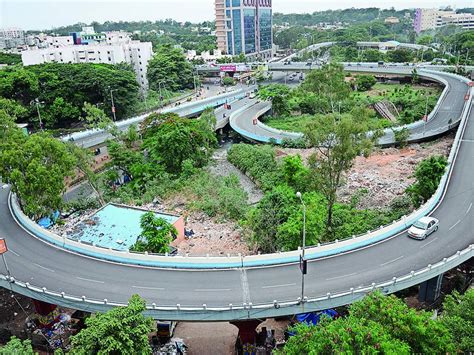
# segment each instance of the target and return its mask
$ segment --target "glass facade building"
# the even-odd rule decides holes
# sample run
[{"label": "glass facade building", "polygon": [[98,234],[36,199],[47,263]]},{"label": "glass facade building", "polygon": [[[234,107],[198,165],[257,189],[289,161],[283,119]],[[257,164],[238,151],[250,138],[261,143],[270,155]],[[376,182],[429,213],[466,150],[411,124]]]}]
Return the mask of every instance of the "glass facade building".
[{"label": "glass facade building", "polygon": [[222,52],[231,55],[245,54],[246,56],[265,59],[271,58],[272,54],[272,41],[273,37],[272,28],[272,0],[215,0],[216,16],[216,32],[218,47]]}]

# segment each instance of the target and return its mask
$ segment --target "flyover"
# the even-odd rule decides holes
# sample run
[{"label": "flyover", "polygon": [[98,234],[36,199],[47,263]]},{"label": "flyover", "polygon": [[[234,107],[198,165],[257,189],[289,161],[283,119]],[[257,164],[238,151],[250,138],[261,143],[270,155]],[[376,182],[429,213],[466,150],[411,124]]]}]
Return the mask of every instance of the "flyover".
[{"label": "flyover", "polygon": [[[408,128],[410,132],[409,142],[418,142],[430,139],[444,133],[459,124],[460,115],[458,113],[465,103],[465,97],[469,89],[465,81],[452,74],[421,69],[418,72],[421,77],[439,83],[445,87],[435,109],[429,116],[426,123],[420,121],[397,129]],[[260,142],[273,142],[280,144],[287,140],[300,139],[304,136],[300,133],[281,131],[268,126],[259,121],[258,118],[269,112],[271,108],[271,102],[256,102],[246,110],[240,110],[231,114],[230,123],[232,129],[250,140]],[[352,72],[369,72],[374,74],[411,76],[412,68],[404,66],[385,66],[387,67],[345,65],[345,70]],[[298,71],[311,70],[305,63],[294,63],[290,65],[272,64],[273,69],[287,68],[292,71]],[[395,143],[394,134],[391,129],[386,129],[383,136],[379,141],[380,145],[385,146]]]},{"label": "flyover", "polygon": [[[310,311],[351,303],[376,288],[388,294],[433,278],[469,259],[474,255],[474,113],[471,109],[472,94],[464,105],[464,93],[459,90],[460,100],[447,94],[446,101],[452,114],[462,118],[450,157],[449,171],[444,177],[435,197],[423,208],[441,221],[439,231],[427,240],[420,242],[408,238],[405,231],[413,217],[409,216],[386,227],[387,233],[383,229],[335,243],[307,248],[308,274],[305,281],[305,300],[301,300],[300,282],[301,278],[298,263],[299,251],[269,255],[245,257],[240,256],[214,257],[182,257],[174,260],[189,264],[190,268],[150,267],[123,264],[80,255],[76,252],[63,250],[60,245],[54,247],[28,232],[25,223],[19,221],[7,189],[0,190],[0,235],[5,237],[10,250],[6,255],[11,277],[7,273],[4,266],[0,266],[0,285],[33,298],[88,311],[102,311],[124,304],[132,294],[139,293],[147,302],[147,313],[157,319],[198,320],[202,321],[262,318]],[[200,263],[206,267],[194,268],[193,264]],[[215,268],[211,264],[231,266]],[[373,241],[362,247],[363,240]],[[165,256],[154,258],[167,260]]]}]

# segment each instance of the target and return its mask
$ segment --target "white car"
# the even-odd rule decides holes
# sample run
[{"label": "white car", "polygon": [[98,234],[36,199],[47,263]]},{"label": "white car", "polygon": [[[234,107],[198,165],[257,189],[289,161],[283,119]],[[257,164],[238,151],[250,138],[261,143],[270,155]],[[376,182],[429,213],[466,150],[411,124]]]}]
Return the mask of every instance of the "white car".
[{"label": "white car", "polygon": [[408,233],[409,236],[415,239],[423,240],[427,238],[431,234],[437,231],[439,227],[439,222],[436,218],[430,217],[423,217],[416,222],[409,228]]}]

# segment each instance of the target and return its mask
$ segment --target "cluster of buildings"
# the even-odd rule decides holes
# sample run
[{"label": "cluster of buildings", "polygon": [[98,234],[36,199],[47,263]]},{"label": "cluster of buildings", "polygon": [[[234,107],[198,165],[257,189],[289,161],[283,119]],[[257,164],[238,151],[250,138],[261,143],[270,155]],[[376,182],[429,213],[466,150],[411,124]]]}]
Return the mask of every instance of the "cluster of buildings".
[{"label": "cluster of buildings", "polygon": [[272,6],[272,0],[215,0],[216,29],[217,45],[218,49],[224,54],[233,56],[243,54],[251,60],[267,60],[272,58],[273,51]]},{"label": "cluster of buildings", "polygon": [[415,13],[414,26],[415,31],[419,33],[426,30],[431,30],[442,27],[448,25],[453,25],[461,27],[467,29],[474,29],[474,14],[466,13],[457,13],[451,10],[426,9],[418,8]]},{"label": "cluster of buildings", "polygon": [[21,53],[22,61],[24,66],[48,63],[103,63],[110,64],[127,63],[131,65],[135,72],[137,81],[140,85],[142,91],[148,90],[147,70],[148,62],[153,57],[152,43],[132,40],[130,34],[122,31],[110,32],[95,32],[94,27],[83,27],[81,32],[74,32],[64,36],[53,36],[42,34],[25,36],[23,30],[15,29],[5,29],[0,31],[0,48],[17,50]]}]

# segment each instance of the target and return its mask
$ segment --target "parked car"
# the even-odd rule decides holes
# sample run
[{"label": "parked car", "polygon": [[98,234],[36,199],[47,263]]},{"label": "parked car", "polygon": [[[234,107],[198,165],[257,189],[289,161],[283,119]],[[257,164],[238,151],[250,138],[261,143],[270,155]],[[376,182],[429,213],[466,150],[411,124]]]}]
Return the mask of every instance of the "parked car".
[{"label": "parked car", "polygon": [[412,225],[408,231],[409,236],[415,239],[423,240],[427,238],[431,234],[437,231],[439,227],[439,222],[436,218],[430,217],[422,217]]}]

